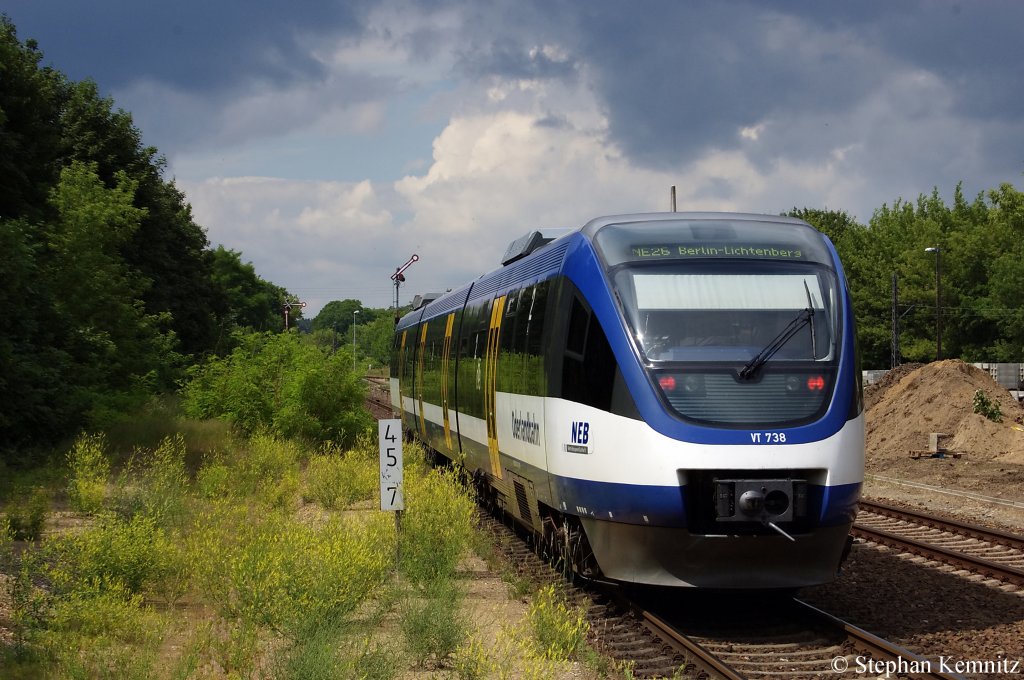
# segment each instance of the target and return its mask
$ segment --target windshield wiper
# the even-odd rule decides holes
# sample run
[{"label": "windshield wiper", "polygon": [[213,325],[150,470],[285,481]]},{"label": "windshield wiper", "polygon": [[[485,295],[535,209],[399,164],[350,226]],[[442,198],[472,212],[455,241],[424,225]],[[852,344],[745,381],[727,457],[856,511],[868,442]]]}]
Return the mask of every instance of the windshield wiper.
[{"label": "windshield wiper", "polygon": [[795,318],[766,346],[744,366],[739,373],[740,379],[749,379],[778,351],[795,335],[805,326],[813,323],[814,309],[810,307],[801,310]]}]

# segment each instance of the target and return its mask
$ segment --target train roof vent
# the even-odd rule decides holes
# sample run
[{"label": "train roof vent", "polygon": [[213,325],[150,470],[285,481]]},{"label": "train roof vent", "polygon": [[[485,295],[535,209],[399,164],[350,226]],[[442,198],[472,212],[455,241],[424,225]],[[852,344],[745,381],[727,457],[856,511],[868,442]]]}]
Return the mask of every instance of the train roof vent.
[{"label": "train roof vent", "polygon": [[502,258],[502,265],[506,266],[518,260],[523,258],[572,230],[561,228],[551,228],[553,229],[534,230],[511,242],[507,248]]},{"label": "train roof vent", "polygon": [[412,304],[414,311],[418,310],[442,296],[442,293],[436,293],[417,294],[414,298]]}]

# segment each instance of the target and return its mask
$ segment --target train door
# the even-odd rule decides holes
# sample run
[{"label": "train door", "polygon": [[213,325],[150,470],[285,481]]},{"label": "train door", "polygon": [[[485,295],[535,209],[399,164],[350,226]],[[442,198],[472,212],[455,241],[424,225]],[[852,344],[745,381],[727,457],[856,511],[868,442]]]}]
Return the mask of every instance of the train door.
[{"label": "train door", "polygon": [[408,329],[404,329],[401,333],[398,340],[398,346],[396,366],[396,376],[398,381],[397,388],[397,405],[402,423],[403,431],[407,427],[406,423],[405,394],[407,390],[407,384],[408,378],[406,374],[406,360]]},{"label": "train door", "polygon": [[420,327],[415,376],[415,393],[420,435],[423,441],[429,441],[424,412],[424,378],[427,334],[429,326],[429,322],[423,322]]},{"label": "train door", "polygon": [[456,315],[453,311],[447,317],[446,321],[440,374],[441,386],[441,403],[445,444],[450,455],[455,453],[451,431],[450,410],[450,395],[452,387],[451,383],[455,373],[451,368],[453,330]]},{"label": "train door", "polygon": [[484,384],[485,414],[487,433],[487,441],[491,472],[498,479],[503,478],[500,460],[498,438],[496,397],[498,370],[499,345],[501,326],[506,298],[504,295],[496,298],[492,304],[487,339],[486,353],[484,361],[484,370],[485,380]]}]

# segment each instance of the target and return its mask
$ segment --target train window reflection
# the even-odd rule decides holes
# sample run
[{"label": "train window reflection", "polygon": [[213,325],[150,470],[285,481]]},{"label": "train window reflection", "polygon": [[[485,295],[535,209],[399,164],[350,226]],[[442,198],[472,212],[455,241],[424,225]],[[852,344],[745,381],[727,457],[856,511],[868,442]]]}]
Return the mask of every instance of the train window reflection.
[{"label": "train window reflection", "polygon": [[619,271],[615,277],[617,291],[639,346],[647,360],[657,362],[697,361],[702,362],[746,362],[781,333],[801,310],[813,309],[812,322],[791,338],[773,357],[773,361],[831,361],[836,354],[837,322],[836,310],[837,288],[834,275],[820,268],[794,264],[773,266],[747,271],[717,267],[712,270],[680,264],[666,267],[629,268]]}]

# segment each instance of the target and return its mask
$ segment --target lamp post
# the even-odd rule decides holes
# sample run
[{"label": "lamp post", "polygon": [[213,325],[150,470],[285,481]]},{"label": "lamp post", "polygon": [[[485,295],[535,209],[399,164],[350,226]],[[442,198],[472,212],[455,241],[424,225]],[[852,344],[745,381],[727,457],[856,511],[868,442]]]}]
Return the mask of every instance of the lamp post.
[{"label": "lamp post", "polygon": [[353,333],[353,372],[355,371],[356,367],[356,315],[360,313],[359,309],[353,311],[352,331]]},{"label": "lamp post", "polygon": [[942,349],[941,340],[942,336],[941,315],[941,248],[938,246],[925,248],[925,252],[935,254],[935,278],[936,300],[936,361],[940,361],[942,357]]}]

